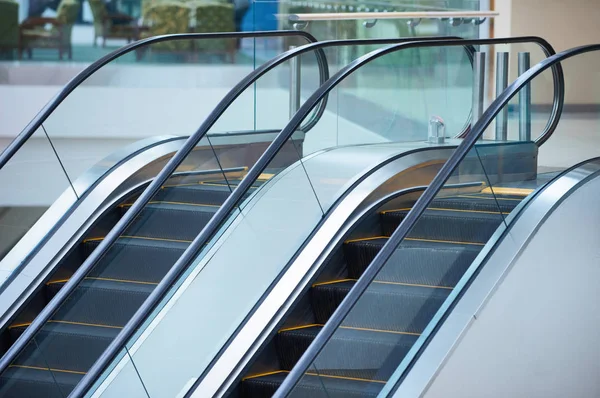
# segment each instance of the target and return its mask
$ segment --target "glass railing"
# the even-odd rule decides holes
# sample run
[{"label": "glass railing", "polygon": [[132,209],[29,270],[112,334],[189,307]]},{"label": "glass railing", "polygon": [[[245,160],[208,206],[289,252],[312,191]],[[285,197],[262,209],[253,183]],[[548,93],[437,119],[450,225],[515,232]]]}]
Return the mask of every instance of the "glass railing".
[{"label": "glass railing", "polygon": [[[278,129],[287,123],[288,115],[300,106],[305,98],[316,89],[327,75],[328,70],[323,67],[326,57],[337,61],[340,48],[350,45],[357,46],[356,54],[367,53],[377,41],[351,43],[322,43],[317,46],[279,57],[262,67],[242,81],[215,109],[200,128],[204,137],[200,142],[188,141],[183,152],[191,155],[173,160],[170,164],[176,164],[171,178],[160,183],[158,192],[130,207],[131,217],[122,219],[113,238],[99,236],[95,239],[102,242],[96,253],[107,254],[104,250],[120,236],[119,243],[131,239],[164,239],[151,217],[136,219],[129,228],[124,229],[141,211],[151,212],[157,204],[164,205],[175,212],[178,206],[189,204],[174,199],[168,192],[172,185],[195,185],[207,183],[220,188],[226,196],[236,186],[243,175],[238,170],[251,168],[270,142],[268,137],[250,138],[271,129]],[[109,274],[93,267],[98,258],[89,258],[71,278],[53,299],[55,303],[64,303],[57,308],[49,305],[27,329],[28,338],[22,337],[12,349],[12,354],[4,357],[4,365],[37,366],[43,369],[47,359],[56,346],[43,332],[38,332],[46,320],[97,325],[99,321],[88,307],[90,294],[73,293],[74,287],[83,279],[99,281],[110,279]],[[281,152],[264,175],[262,180],[298,160],[298,149],[303,145],[305,134],[326,118],[330,128],[337,132],[336,109],[325,109],[325,98],[321,99],[318,106],[313,108],[294,136]],[[201,230],[197,221],[190,219],[188,224],[181,227],[181,234],[169,239],[185,248]],[[51,121],[69,116],[60,112],[60,106],[47,118]],[[219,207],[211,203],[205,203],[214,210],[203,215],[204,224]],[[115,250],[110,254],[112,261],[118,261],[126,253]],[[108,326],[119,328],[125,326],[127,319],[123,318]],[[329,67],[335,71],[343,66],[339,60]],[[75,105],[65,97],[61,106]],[[49,372],[61,374],[52,366],[48,366]],[[72,173],[66,166],[66,174],[76,176]],[[293,59],[302,52],[300,61]],[[386,42],[402,42],[401,38]],[[243,131],[241,135],[232,129],[239,129]],[[93,278],[88,278],[88,272],[93,272]],[[32,360],[36,365],[24,365]],[[180,40],[191,40],[186,37],[179,37]],[[29,345],[23,346],[30,336]],[[259,104],[264,99],[269,104]],[[158,234],[152,235],[147,231],[154,231]],[[24,349],[20,356],[15,354]],[[160,118],[158,114],[150,117]],[[90,314],[82,317],[88,310]],[[131,128],[137,127],[133,122]],[[260,185],[261,179],[255,185]],[[161,116],[168,119],[168,115]]]},{"label": "glass railing", "polygon": [[[53,229],[97,181],[90,181],[88,171],[108,156],[135,142],[158,136],[188,136],[195,132],[208,113],[233,85],[261,63],[261,50],[264,46],[281,53],[284,36],[288,45],[302,45],[315,40],[308,34],[292,32],[266,32],[264,33],[175,35],[133,44],[109,54],[80,73],[47,105],[2,154],[0,161],[0,181],[7,189],[0,202],[0,285],[27,261],[27,257],[42,240],[48,238]],[[236,117],[222,121],[213,129],[214,133],[244,132],[249,134],[263,131],[261,125],[279,129],[286,122],[274,119],[271,124],[264,122],[267,106],[276,114],[289,112],[289,81],[273,78],[245,91],[236,103]],[[235,58],[247,61],[221,64],[219,56],[207,51],[206,47],[233,46],[242,38],[246,40],[258,39],[258,43],[250,43],[249,54]],[[327,75],[326,61],[307,54],[305,60],[312,65],[311,75],[304,76],[299,90],[314,90]],[[273,92],[283,99],[262,104]],[[35,235],[20,239],[37,224]],[[255,142],[256,138],[238,137],[238,141]],[[47,211],[54,203],[54,210]],[[19,241],[22,246],[14,249]],[[2,261],[11,252],[11,256]]]},{"label": "glass railing", "polygon": [[[312,388],[311,395],[326,396],[336,391],[336,377],[354,377],[363,381],[361,388],[355,385],[355,393],[367,396],[389,396],[395,391],[401,396],[406,393],[400,384],[452,310],[466,288],[483,267],[495,244],[501,239],[511,239],[510,226],[523,206],[518,205],[529,200],[566,169],[600,155],[597,144],[600,139],[597,91],[600,86],[595,70],[600,60],[600,44],[572,49],[546,59],[527,70],[494,101],[457,148],[427,189],[407,213],[381,250],[278,391],[275,397],[302,396],[309,384]],[[439,261],[420,274],[418,279],[390,280],[390,275],[399,275],[398,266],[403,264],[402,255],[414,242],[437,233],[436,240],[457,253]],[[534,145],[532,139],[539,136],[548,124],[547,115],[554,105],[546,97],[555,85],[548,73],[559,63],[565,73],[565,100],[561,118],[541,147],[524,150],[530,154],[510,160],[515,149]],[[336,349],[336,344],[346,331],[355,328],[367,328],[386,335],[386,347],[382,343],[373,353],[355,352],[356,356],[352,358]],[[440,221],[435,225],[435,215],[443,211],[462,211],[472,220],[459,231],[448,231]],[[481,191],[458,196],[449,189],[458,182],[483,184]],[[508,125],[509,141],[493,144],[484,137],[494,137],[500,125]],[[373,301],[384,289],[400,291],[396,300]],[[467,326],[466,317],[463,324],[455,324],[451,327],[457,332]],[[473,252],[468,263],[457,260],[468,252]],[[449,242],[448,235],[461,237],[461,242]],[[448,340],[457,341],[457,333]]]},{"label": "glass railing", "polygon": [[[341,90],[346,87],[360,88],[359,74],[371,65],[383,80],[388,73],[390,80],[401,87],[388,101],[396,100],[398,112],[407,105],[399,99],[413,93],[400,85],[408,80],[397,77],[403,73],[414,77],[415,68],[403,68],[404,59],[395,53],[422,47],[431,51],[435,59],[463,59],[459,69],[472,69],[468,58],[443,57],[450,51],[465,52],[465,46],[485,44],[488,51],[494,51],[495,45],[512,43],[517,49],[528,45],[532,50],[545,43],[531,44],[531,38],[478,41],[417,42],[383,48],[360,58],[343,68],[305,101],[287,125],[241,182],[224,180],[231,187],[238,185],[222,207],[194,240],[188,250],[173,268],[182,270],[164,279],[147,302],[160,298],[160,289],[165,288],[165,297],[156,305],[146,306],[134,316],[134,321],[146,319],[142,325],[136,324],[138,332],[125,338],[127,350],[108,369],[91,391],[104,396],[117,396],[127,381],[128,374],[121,372],[120,366],[132,358],[138,373],[150,395],[163,396],[177,394],[191,384],[204,372],[286,266],[289,261],[343,192],[345,186],[390,156],[398,155],[408,150],[425,147],[426,131],[390,124],[369,128],[344,119],[339,114],[337,123],[327,125],[327,110],[342,108],[332,99],[342,97]],[[355,167],[340,169],[331,164],[325,167],[320,161],[320,149],[339,150],[338,160],[359,159],[350,156],[366,155]],[[450,98],[463,79],[472,80],[474,76],[464,77],[449,76],[441,68],[433,68],[440,76],[440,95]],[[328,100],[324,114],[302,141],[299,127],[310,119],[315,107],[327,96]],[[442,116],[451,120],[456,109],[449,99],[445,106],[431,107]],[[461,134],[468,125],[469,111],[464,109],[466,119],[445,133],[450,137]],[[369,144],[385,143],[377,147],[379,154],[369,155],[369,146],[348,146],[348,144]],[[334,137],[326,136],[328,128],[334,129]],[[177,330],[177,338],[168,338],[172,330]],[[154,376],[168,371],[167,379]],[[167,360],[177,354],[177,363]],[[326,137],[325,143],[319,140],[319,133]],[[434,72],[423,79],[433,80]],[[459,141],[451,141],[448,145],[456,145]],[[316,146],[309,146],[312,137]],[[366,80],[370,86],[376,80]],[[351,154],[352,148],[362,148]],[[116,373],[105,379],[112,370]],[[392,82],[382,89],[390,89]],[[466,99],[468,110],[472,104]],[[114,348],[123,349],[115,343]]]}]

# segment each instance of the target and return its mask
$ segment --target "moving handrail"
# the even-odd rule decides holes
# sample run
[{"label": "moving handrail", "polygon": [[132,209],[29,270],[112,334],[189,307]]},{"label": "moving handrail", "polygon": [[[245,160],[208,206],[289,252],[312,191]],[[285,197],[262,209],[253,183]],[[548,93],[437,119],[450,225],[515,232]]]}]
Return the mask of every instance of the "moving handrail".
[{"label": "moving handrail", "polygon": [[[267,62],[239,82],[223,99],[205,120],[197,131],[191,136],[129,209],[129,210],[64,286],[17,340],[0,361],[0,373],[4,371],[59,307],[97,262],[101,258],[155,194],[234,100],[257,79],[278,65],[297,55],[331,46],[401,43],[377,50],[354,61],[340,71],[319,88],[304,104],[252,168],[246,176],[150,295],[72,392],[70,396],[79,396],[86,392],[95,380],[147,317],[167,291],[229,215],[233,208],[292,134],[299,129],[301,123],[315,107],[322,103],[329,93],[343,78],[370,61],[388,53],[405,48],[444,46],[463,46],[533,42],[539,44],[547,55],[555,54],[553,48],[543,39],[533,37],[508,39],[465,40],[452,38],[432,38],[415,41],[411,39],[386,39],[331,41],[304,45],[280,55]],[[560,74],[555,73],[555,82]]]},{"label": "moving handrail", "polygon": [[[583,54],[600,50],[600,44],[576,47],[551,56],[537,64],[520,76],[493,101],[443,166],[426,189],[413,206],[348,294],[323,328],[320,333],[292,370],[274,397],[280,398],[288,396],[335,332],[383,267],[400,245],[432,202],[448,180],[494,119],[517,93],[537,76],[543,72],[558,65],[567,59]],[[413,353],[412,357],[405,358],[406,366],[395,373],[395,377],[389,381],[387,385],[395,389],[427,345],[436,329],[429,327],[429,335],[423,336],[422,343]],[[453,305],[449,305],[441,316],[437,315],[438,323],[450,310]],[[454,300],[460,295],[459,291]]]},{"label": "moving handrail", "polygon": [[[0,155],[0,170],[4,167],[13,156],[38,129],[52,113],[72,92],[97,71],[114,60],[124,55],[148,46],[165,41],[199,39],[203,40],[220,39],[228,39],[275,37],[298,36],[304,38],[310,43],[314,43],[318,40],[310,33],[299,31],[259,31],[255,32],[235,32],[213,33],[181,34],[171,34],[152,37],[134,42],[120,48],[104,56],[91,64],[70,80],[38,113]],[[319,67],[322,73],[328,69],[327,62],[323,54],[317,54]]]},{"label": "moving handrail", "polygon": [[[79,385],[75,388],[73,396],[84,393],[87,389],[86,384],[90,384],[108,364],[109,357],[113,358],[121,351],[122,347],[159,302],[160,298],[176,280],[178,276],[194,259],[202,248],[214,234],[229,215],[238,202],[246,193],[298,127],[302,121],[322,99],[326,97],[333,88],[347,76],[370,60],[375,59],[384,54],[379,52],[384,50],[388,53],[405,48],[429,47],[446,45],[463,46],[533,42],[539,44],[548,56],[555,53],[550,44],[540,38],[534,37],[508,39],[467,40],[451,38],[410,41],[374,51],[354,61],[338,72],[314,93],[304,104],[256,163],[249,171],[246,176],[187,249],[134,316],[90,370]],[[319,46],[319,43],[298,48],[286,54],[297,54]],[[345,43],[366,44],[365,40],[350,40]],[[560,70],[556,72],[555,80],[562,82]],[[285,58],[283,54],[269,62],[275,63],[278,58]],[[558,98],[562,101],[562,93]],[[556,126],[557,122],[551,125]]]},{"label": "moving handrail", "polygon": [[[234,101],[239,96],[262,76],[286,61],[304,53],[315,51],[319,60],[323,61],[319,68],[321,83],[328,78],[328,69],[323,49],[329,47],[356,45],[379,45],[405,42],[413,39],[375,39],[317,42],[298,47],[293,50],[279,55],[255,70],[243,79],[225,96],[193,135],[189,137],[182,147],[130,208],[126,214],[76,272],[48,305],[37,317],[0,360],[0,373],[5,371],[10,364],[22,350],[30,339],[35,335],[91,269],[141,211],[180,164]],[[171,284],[186,267],[199,248],[194,246],[191,256],[184,254],[185,261],[174,265],[170,272],[156,288],[157,295],[148,297],[149,306],[142,306],[143,312],[147,314],[159,300]],[[144,40],[125,47],[119,54],[134,50],[144,43],[148,44],[173,39],[205,38],[212,35],[193,35],[183,34],[164,36]],[[65,88],[61,97],[54,100],[36,117],[38,127],[77,84],[69,84],[70,91]],[[80,390],[84,392],[95,378],[94,371],[101,372],[105,365],[93,366],[73,393],[75,397]],[[131,328],[125,326],[116,341],[126,340],[131,336],[146,316],[137,318],[138,312],[131,321]],[[317,122],[326,106],[326,98],[322,98],[318,110],[313,114],[311,120],[303,128],[308,129]],[[108,363],[118,352],[110,347],[96,364]],[[253,32],[261,37],[273,35],[278,32]],[[26,129],[30,136],[35,129],[33,120]],[[219,34],[214,37],[238,37],[242,34]],[[421,40],[443,40],[443,38],[433,37]],[[292,37],[295,32],[283,32]],[[85,80],[80,74],[79,84]],[[472,53],[473,49],[467,49],[468,54]],[[19,148],[16,144],[13,153]],[[25,141],[27,136],[22,132]],[[102,65],[98,64],[96,70]]]}]

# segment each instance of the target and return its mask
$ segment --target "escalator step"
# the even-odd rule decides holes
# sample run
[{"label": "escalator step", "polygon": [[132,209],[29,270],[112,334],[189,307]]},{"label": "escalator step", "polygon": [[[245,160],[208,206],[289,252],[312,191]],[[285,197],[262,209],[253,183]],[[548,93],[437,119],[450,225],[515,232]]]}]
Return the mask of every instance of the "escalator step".
[{"label": "escalator step", "polygon": [[184,204],[154,203],[146,206],[125,232],[123,236],[132,236],[158,239],[184,241],[192,241],[199,233],[212,217],[219,207],[215,206],[204,206]]},{"label": "escalator step", "polygon": [[430,207],[463,210],[497,212],[509,213],[520,203],[519,199],[506,198],[500,197],[494,197],[490,195],[490,197],[463,195],[463,196],[440,198],[436,199],[431,203]]},{"label": "escalator step", "polygon": [[[395,362],[387,364],[387,358],[393,356],[395,361],[401,360],[417,340],[418,335],[383,332],[342,327],[338,329],[317,358],[315,365],[320,374],[375,380],[388,380],[396,368]],[[287,331],[281,331],[277,336],[277,348],[282,367],[286,370],[291,370],[321,330],[322,326],[311,326]]]},{"label": "escalator step", "polygon": [[[307,373],[298,383],[290,396],[292,398],[309,397],[314,398],[363,398],[376,397],[385,384],[382,382],[374,382],[367,380],[332,377],[320,377],[313,373]],[[256,398],[265,398],[272,397],[275,392],[283,382],[288,373],[284,371],[255,377],[246,378],[242,384],[242,396]]]},{"label": "escalator step", "polygon": [[0,377],[0,396],[4,398],[63,398],[67,396],[79,381],[83,378],[83,374],[54,370],[51,372],[45,369],[29,368],[10,366]]},{"label": "escalator step", "polygon": [[[410,238],[434,240],[463,242],[486,243],[496,230],[502,221],[502,215],[498,213],[463,211],[436,209],[429,208],[423,214],[408,235]],[[393,233],[408,212],[408,210],[398,210],[396,211],[389,211],[381,214],[381,224],[384,235],[389,236]]]},{"label": "escalator step", "polygon": [[[368,288],[344,321],[344,326],[399,332],[414,333],[421,333],[452,290],[445,288],[408,285],[385,282],[380,283],[374,282]],[[317,323],[324,325],[356,282],[346,280],[337,282],[316,285],[311,289],[313,310],[315,314]]]},{"label": "escalator step", "polygon": [[[189,245],[188,243],[141,239],[119,238],[87,276],[92,277],[98,277],[123,280],[132,280],[158,283],[174,264]],[[101,240],[86,241],[83,245],[86,258],[100,244]]]},{"label": "escalator step", "polygon": [[[382,281],[439,286],[454,287],[481,250],[482,245],[475,245],[405,240],[399,247],[384,266],[377,276],[377,280]],[[349,278],[358,279],[387,241],[387,237],[375,239],[353,241],[344,244],[344,252],[347,263]]]},{"label": "escalator step", "polygon": [[[99,325],[89,325],[55,322],[50,322],[45,324],[35,337],[35,341],[31,341],[13,363],[15,365],[35,367],[49,367],[55,369],[64,369],[85,372],[89,369],[119,332],[122,328],[106,327]],[[11,328],[11,335],[17,337],[24,331],[26,326]]]},{"label": "escalator step", "polygon": [[152,200],[155,201],[200,204],[217,205],[221,205],[227,198],[235,187],[198,184],[192,184],[194,185],[165,186],[158,192]]},{"label": "escalator step", "polygon": [[[123,326],[141,305],[154,288],[156,284],[142,283],[134,283],[130,281],[121,281],[84,279],[54,315],[52,319],[73,322],[114,326]],[[65,282],[48,283],[47,291],[50,296],[48,300],[52,298]]]}]

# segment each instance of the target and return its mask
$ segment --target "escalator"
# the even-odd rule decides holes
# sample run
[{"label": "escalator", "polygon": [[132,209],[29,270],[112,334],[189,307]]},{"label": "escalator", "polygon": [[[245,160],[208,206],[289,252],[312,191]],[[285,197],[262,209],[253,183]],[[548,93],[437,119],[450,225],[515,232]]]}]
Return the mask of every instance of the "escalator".
[{"label": "escalator", "polygon": [[[396,251],[384,271],[380,273],[354,312],[357,316],[348,317],[322,354],[327,360],[316,362],[314,368],[309,369],[296,387],[295,393],[305,396],[321,388],[323,378],[327,379],[327,397],[373,397],[377,395],[476,257],[504,219],[498,208],[505,214],[509,214],[532,189],[496,189],[494,196],[489,187],[480,191],[448,196],[434,201],[406,240]],[[271,397],[318,334],[347,294],[408,212],[409,208],[392,209],[377,211],[375,216],[357,226],[330,260],[290,314],[254,364],[261,372],[257,373],[251,368],[228,396],[250,398]]]},{"label": "escalator", "polygon": [[[230,174],[229,179],[218,179],[223,173],[179,176],[171,179],[128,228],[126,232],[88,275],[1,377],[0,396],[39,397],[63,397],[69,393],[152,291],[212,216],[239,181],[239,172]],[[110,209],[59,265],[57,270],[31,300],[30,304],[7,329],[2,338],[9,347],[29,325],[32,319],[26,319],[52,299],[75,271],[98,245],[104,236],[126,212],[137,195],[130,195],[117,206]],[[263,182],[257,181],[255,188]]]},{"label": "escalator", "polygon": [[[226,201],[235,210],[256,191],[266,191],[264,182],[289,178],[289,164],[301,171],[308,161],[300,159],[302,142],[294,141],[289,134],[275,150],[286,156],[261,162],[265,144],[249,160],[235,151],[229,152],[229,159],[237,158],[238,164],[223,164],[221,152],[210,160],[219,168],[196,167],[190,172],[165,168],[160,177],[131,191],[101,217],[59,263],[55,271],[36,292],[2,335],[2,351],[7,351],[36,319],[36,315],[67,285],[79,267],[86,263],[119,221],[132,215],[128,210],[144,194],[142,190],[160,183],[159,190],[144,205],[114,242],[77,285],[0,375],[0,397],[66,397],[82,380],[159,284]],[[367,309],[362,316],[350,317],[325,352],[333,352],[331,361],[318,362],[317,373],[308,372],[298,385],[302,395],[321,384],[323,376],[331,382],[331,396],[376,396],[397,366],[396,360],[407,353],[485,243],[502,222],[504,215],[514,209],[530,191],[507,190],[501,195],[487,187],[475,193],[472,189],[436,200],[394,256],[394,266],[382,273],[361,303]],[[356,226],[285,319],[281,327],[229,393],[233,396],[255,397],[270,396],[276,391],[394,231],[406,216],[415,199],[401,198],[381,206],[369,221]],[[420,143],[396,151],[395,156],[404,151],[436,152],[434,147]],[[417,169],[440,167],[447,157],[412,166]],[[381,363],[381,350],[391,350],[399,354],[391,363]],[[382,145],[368,148],[372,153],[391,151]],[[240,195],[235,201],[228,200],[233,192]],[[344,182],[350,183],[355,176],[349,174]],[[259,177],[250,178],[260,166]],[[296,125],[292,132],[304,134]],[[527,160],[536,158],[528,151]],[[318,194],[309,178],[309,186]],[[189,154],[196,142],[181,159]],[[317,214],[326,220],[327,214]],[[162,174],[169,177],[161,182]],[[343,366],[335,360],[344,360]]]}]

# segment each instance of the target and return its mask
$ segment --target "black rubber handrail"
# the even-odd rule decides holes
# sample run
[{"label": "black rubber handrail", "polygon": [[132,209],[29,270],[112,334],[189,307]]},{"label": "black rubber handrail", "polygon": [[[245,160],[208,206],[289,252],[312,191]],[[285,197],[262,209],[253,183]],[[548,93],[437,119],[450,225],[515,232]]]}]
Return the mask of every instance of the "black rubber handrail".
[{"label": "black rubber handrail", "polygon": [[[343,68],[318,89],[300,108],[287,125],[275,139],[228,198],[217,211],[137,311],[72,392],[71,397],[78,397],[84,394],[100,374],[121,351],[123,347],[183,272],[196,257],[201,249],[218,230],[242,197],[308,115],[329,93],[340,82],[347,76],[365,64],[388,53],[402,49],[422,47],[433,47],[445,45],[464,46],[515,43],[538,43],[548,55],[555,53],[548,42],[540,38],[530,37],[503,39],[466,40],[446,37],[415,40],[389,39],[331,41],[305,45],[277,56],[260,67],[234,87],[209,116],[197,134],[190,138],[159,174],[78,270],[25,331],[29,336],[26,340],[35,335],[35,331],[27,332],[34,326],[38,330],[82,279],[88,271],[122,233],[128,225],[144,207],[203,136],[202,131],[206,132],[225,110],[250,83],[276,66],[290,58],[320,48],[331,46],[364,45],[378,43],[406,41],[370,53],[359,58]],[[0,373],[5,365],[4,356],[0,362]],[[11,349],[20,341],[19,337]],[[21,344],[25,346],[25,339]]]},{"label": "black rubber handrail", "polygon": [[[493,101],[430,183],[428,187],[419,198],[362,275],[336,310],[315,340],[298,362],[274,396],[278,398],[286,397],[312,364],[318,355],[380,271],[416,224],[421,216],[431,203],[465,157],[469,153],[497,115],[508,105],[510,100],[536,77],[543,72],[558,65],[565,60],[575,56],[591,52],[600,51],[600,43],[573,48],[547,58],[534,66],[520,76]],[[407,372],[415,362],[426,346],[432,335],[430,335],[427,340],[420,348],[396,383],[395,388],[402,381]]]},{"label": "black rubber handrail", "polygon": [[[178,151],[143,192],[97,247],[20,336],[0,360],[0,374],[6,370],[11,363],[69,296],[92,268],[106,253],[112,245],[147,204],[213,125],[239,96],[258,79],[279,65],[301,54],[314,51],[318,57],[325,58],[323,48],[356,45],[388,44],[413,40],[415,39],[399,39],[337,40],[325,41],[303,45],[277,56],[259,67],[234,86],[209,115],[194,134],[190,136]],[[213,218],[219,214],[219,222],[207,224],[201,233],[190,245],[177,262],[169,271],[134,315],[74,389],[70,396],[82,396],[113,358],[117,356],[125,342],[131,337],[174,282],[198,253],[203,244],[199,242],[208,240],[218,228],[220,223],[228,215],[217,212]],[[449,38],[421,38],[422,42],[430,40],[443,41]],[[318,103],[311,107],[320,106],[327,100],[323,95]],[[189,38],[195,35],[173,35],[179,38]],[[320,69],[320,73],[328,74],[328,70]],[[238,37],[232,33],[224,37]],[[231,210],[232,205],[226,209],[228,214]],[[125,48],[133,49],[131,44]]]},{"label": "black rubber handrail", "polygon": [[[2,169],[12,157],[37,130],[52,113],[68,96],[72,92],[97,71],[109,63],[124,55],[159,42],[183,40],[201,40],[224,39],[252,38],[297,36],[305,39],[310,43],[314,43],[318,40],[309,33],[301,31],[259,31],[257,32],[240,32],[173,34],[152,37],[134,42],[120,48],[104,56],[91,64],[70,80],[42,109],[0,155],[0,169]],[[320,63],[320,68],[327,68],[326,64]]]}]

